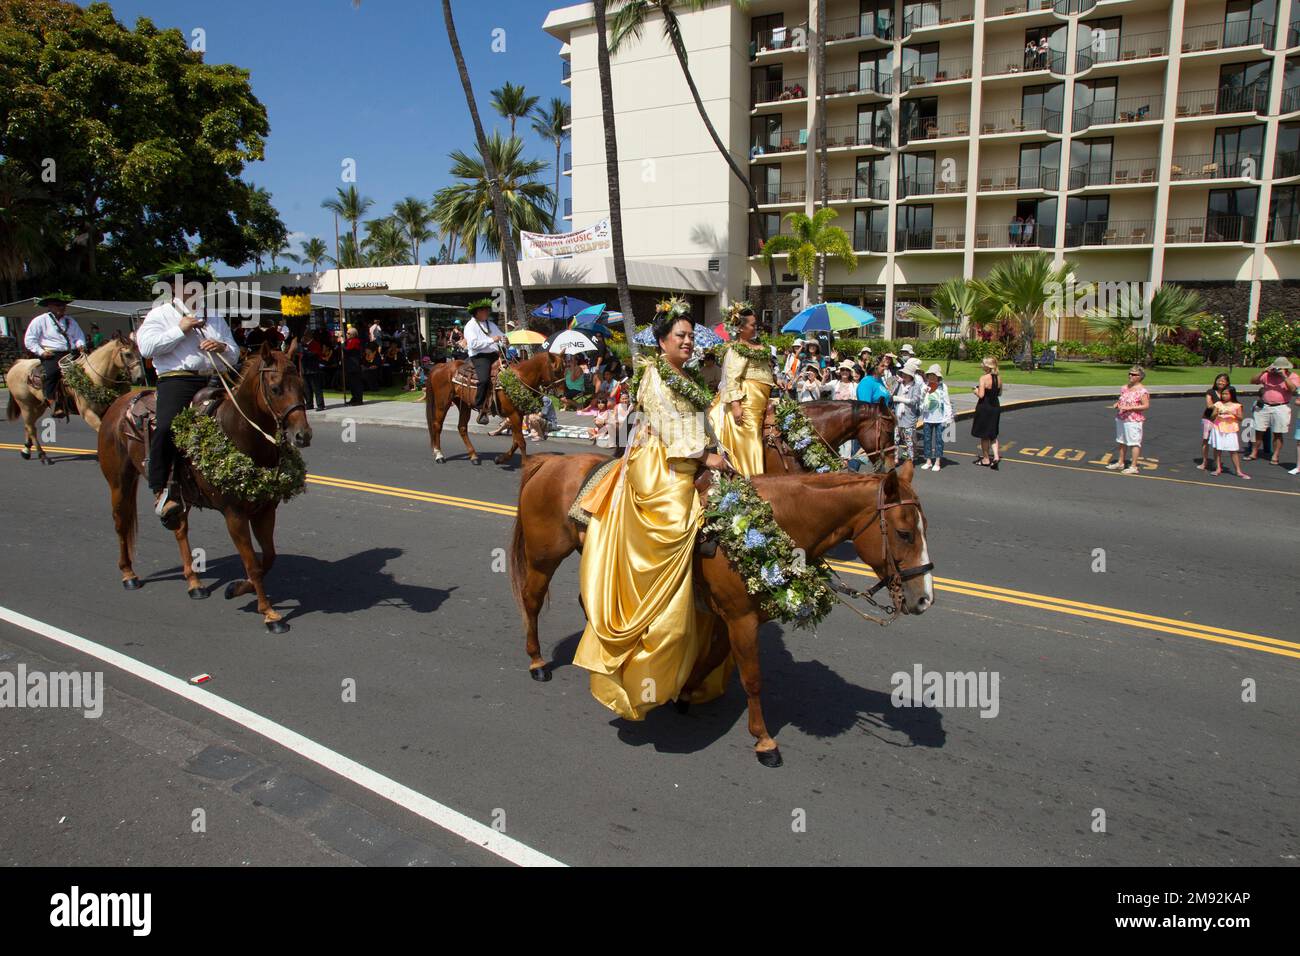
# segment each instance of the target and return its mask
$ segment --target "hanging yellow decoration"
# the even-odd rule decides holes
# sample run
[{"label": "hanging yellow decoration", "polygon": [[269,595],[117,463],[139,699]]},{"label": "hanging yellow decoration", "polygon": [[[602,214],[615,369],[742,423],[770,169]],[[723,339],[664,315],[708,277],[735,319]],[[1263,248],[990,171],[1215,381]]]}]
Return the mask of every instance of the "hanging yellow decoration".
[{"label": "hanging yellow decoration", "polygon": [[281,288],[280,310],[282,315],[287,318],[310,317],[311,311],[310,290],[305,288],[289,288]]}]

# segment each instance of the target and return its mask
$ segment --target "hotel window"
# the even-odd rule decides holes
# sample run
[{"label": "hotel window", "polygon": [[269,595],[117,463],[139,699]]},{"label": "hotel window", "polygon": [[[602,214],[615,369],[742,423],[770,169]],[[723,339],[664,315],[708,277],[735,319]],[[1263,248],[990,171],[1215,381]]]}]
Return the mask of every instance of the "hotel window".
[{"label": "hotel window", "polygon": [[854,249],[858,251],[887,252],[887,240],[888,208],[879,207],[875,208],[860,208],[855,210],[854,223]]},{"label": "hotel window", "polygon": [[1060,119],[1063,106],[1064,84],[1051,84],[1024,88],[1022,95],[1022,118],[1025,129],[1043,129],[1049,132],[1057,133],[1061,131]]},{"label": "hotel window", "polygon": [[1267,61],[1227,65],[1221,67],[1218,94],[1218,112],[1263,112],[1267,110],[1268,92],[1271,73],[1271,63]]},{"label": "hotel window", "polygon": [[1018,237],[1013,230],[1010,237],[1013,245],[1036,246],[1042,248],[1052,248],[1055,243],[1057,199],[1036,200],[1017,200],[1015,216],[1022,222]]},{"label": "hotel window", "polygon": [[781,201],[781,165],[773,163],[759,166],[753,180],[759,203],[769,204]]},{"label": "hotel window", "polygon": [[782,118],[779,114],[754,117],[751,121],[751,149],[760,153],[767,153],[777,151],[782,148]]},{"label": "hotel window", "polygon": [[892,134],[892,121],[889,107],[881,104],[871,106],[859,106],[858,111],[858,130],[857,141],[859,145],[873,145],[884,148],[890,147]]},{"label": "hotel window", "polygon": [[777,64],[751,69],[751,105],[776,100],[782,91],[783,77],[783,70],[781,64]]},{"label": "hotel window", "polygon": [[[1223,45],[1227,47],[1251,45],[1271,41],[1271,37],[1266,38],[1264,32],[1265,21],[1275,21],[1276,3],[1263,0],[1227,0],[1223,30]],[[1273,23],[1268,23],[1270,31]]]},{"label": "hotel window", "polygon": [[934,193],[934,178],[937,153],[931,152],[924,153],[900,153],[899,158],[900,162],[899,193],[900,197],[919,195],[929,195]]},{"label": "hotel window", "polygon": [[888,94],[892,92],[892,51],[859,52],[858,63],[858,89]]},{"label": "hotel window", "polygon": [[894,13],[892,0],[860,0],[859,29],[860,36],[872,36],[887,40],[893,40]]},{"label": "hotel window", "polygon": [[1100,244],[1105,240],[1109,219],[1109,196],[1097,197],[1072,197],[1067,200],[1066,246],[1093,245]]},{"label": "hotel window", "polygon": [[[1217,175],[1234,178],[1242,176],[1254,179],[1260,179],[1265,171],[1261,168],[1264,131],[1263,124],[1237,127],[1216,129],[1212,162],[1217,167],[1213,172]],[[1250,166],[1243,165],[1243,160],[1250,160]]]},{"label": "hotel window", "polygon": [[909,85],[919,82],[934,82],[938,71],[939,57],[939,43],[933,43],[914,47],[906,47],[902,48],[901,73],[903,80],[903,88],[907,89]]},{"label": "hotel window", "polygon": [[901,251],[912,249],[933,249],[933,205],[906,205],[897,207],[897,223],[896,250]]},{"label": "hotel window", "polygon": [[1060,163],[1060,143],[1034,143],[1021,145],[1020,150],[1018,184],[1019,188],[1026,189],[1036,188],[1053,190],[1057,188],[1057,175]]},{"label": "hotel window", "polygon": [[1109,139],[1094,139],[1092,140],[1072,140],[1070,148],[1070,188],[1074,189],[1097,185],[1106,185],[1112,183],[1112,157],[1113,141]]},{"label": "hotel window", "polygon": [[769,15],[753,17],[751,21],[751,41],[760,50],[766,48],[775,48],[779,45],[774,42],[773,30],[784,30],[784,14],[778,13]]},{"label": "hotel window", "polygon": [[927,97],[926,98],[903,100],[901,112],[901,144],[925,138],[927,130],[937,127],[938,97]]},{"label": "hotel window", "polygon": [[1076,98],[1073,129],[1078,132],[1091,126],[1116,122],[1117,79],[1106,79],[1079,83],[1075,87]]},{"label": "hotel window", "polygon": [[1300,187],[1293,186],[1275,187],[1270,202],[1270,215],[1268,241],[1293,241],[1300,238]]},{"label": "hotel window", "polygon": [[1085,70],[1097,63],[1109,63],[1118,60],[1121,31],[1121,18],[1109,18],[1080,24],[1077,39],[1078,46],[1077,61],[1078,69]]},{"label": "hotel window", "polygon": [[1258,198],[1258,188],[1244,188],[1211,190],[1208,195],[1205,237],[1207,241],[1253,242]]},{"label": "hotel window", "polygon": [[1279,124],[1273,178],[1285,178],[1300,175],[1300,123]]},{"label": "hotel window", "polygon": [[889,159],[882,157],[864,157],[857,160],[856,169],[855,198],[861,199],[866,198],[885,200],[889,199]]},{"label": "hotel window", "polygon": [[910,34],[914,29],[938,25],[940,18],[941,3],[936,0],[930,0],[930,2],[912,3],[905,4],[903,9],[904,17],[904,34]]},{"label": "hotel window", "polygon": [[1025,29],[1025,44],[1032,43],[1036,51],[1043,37],[1049,38],[1049,51],[1045,59],[1035,53],[1034,57],[1031,61],[1027,52],[1025,70],[1048,69],[1054,73],[1063,74],[1067,72],[1065,68],[1066,47],[1068,40],[1068,29],[1065,25],[1029,28]]}]

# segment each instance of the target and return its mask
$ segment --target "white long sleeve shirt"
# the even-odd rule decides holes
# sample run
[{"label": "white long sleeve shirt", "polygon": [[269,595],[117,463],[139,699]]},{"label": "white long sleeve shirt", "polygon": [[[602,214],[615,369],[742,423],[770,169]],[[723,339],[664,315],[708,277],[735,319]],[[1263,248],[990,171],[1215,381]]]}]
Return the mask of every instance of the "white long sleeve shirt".
[{"label": "white long sleeve shirt", "polygon": [[477,319],[472,319],[465,325],[465,337],[468,354],[472,356],[480,354],[493,353],[497,352],[497,344],[491,340],[493,336],[499,336],[503,334],[498,326],[489,319],[482,323]]},{"label": "white long sleeve shirt", "polygon": [[187,332],[182,331],[179,325],[182,318],[194,314],[182,303],[174,298],[171,302],[151,309],[135,336],[142,356],[151,359],[158,374],[181,371],[199,373],[212,372],[214,362],[219,370],[225,370],[225,365],[217,358],[210,359],[198,346],[203,339],[212,339],[225,343],[227,350],[223,355],[230,364],[238,365],[238,347],[228,326],[222,318],[215,316],[208,317],[204,326]]},{"label": "white long sleeve shirt", "polygon": [[24,344],[27,350],[38,357],[43,351],[64,352],[77,348],[84,348],[86,344],[85,335],[75,320],[66,315],[62,320],[56,319],[52,312],[46,312],[34,318],[27,328],[24,337]]}]

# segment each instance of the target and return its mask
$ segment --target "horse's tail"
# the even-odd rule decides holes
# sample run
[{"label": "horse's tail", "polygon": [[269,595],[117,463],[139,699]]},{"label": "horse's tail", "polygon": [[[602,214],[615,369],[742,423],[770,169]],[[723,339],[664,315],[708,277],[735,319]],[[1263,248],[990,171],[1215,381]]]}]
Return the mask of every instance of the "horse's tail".
[{"label": "horse's tail", "polygon": [[20,417],[22,412],[21,407],[16,400],[10,391],[7,406],[6,417],[10,422]]},{"label": "horse's tail", "polygon": [[519,607],[523,609],[523,595],[522,591],[527,568],[525,537],[523,522],[524,507],[523,498],[525,487],[530,478],[546,463],[547,457],[532,456],[523,464],[520,485],[519,504],[513,526],[511,540],[509,567],[512,591]]}]

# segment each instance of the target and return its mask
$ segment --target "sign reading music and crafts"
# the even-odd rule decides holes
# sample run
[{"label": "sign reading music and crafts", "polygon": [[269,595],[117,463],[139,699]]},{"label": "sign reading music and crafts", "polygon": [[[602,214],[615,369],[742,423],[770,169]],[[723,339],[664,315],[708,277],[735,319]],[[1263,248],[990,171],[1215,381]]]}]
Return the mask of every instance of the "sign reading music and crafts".
[{"label": "sign reading music and crafts", "polygon": [[606,251],[612,249],[612,243],[609,220],[603,219],[593,225],[581,230],[564,233],[552,234],[521,232],[522,255],[523,259],[565,257],[592,252]]}]

